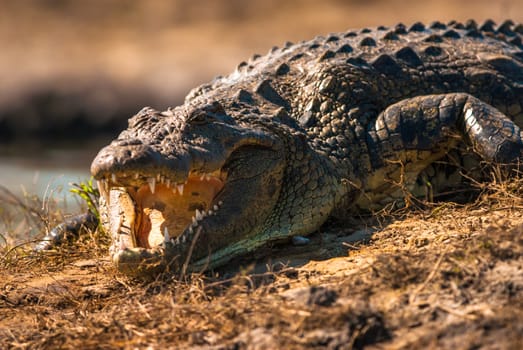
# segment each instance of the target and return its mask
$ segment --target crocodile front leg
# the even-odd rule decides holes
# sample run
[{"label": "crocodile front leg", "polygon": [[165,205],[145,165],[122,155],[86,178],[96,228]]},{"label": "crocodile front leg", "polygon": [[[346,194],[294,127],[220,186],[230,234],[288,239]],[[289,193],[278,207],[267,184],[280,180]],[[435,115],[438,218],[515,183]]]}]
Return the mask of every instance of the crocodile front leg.
[{"label": "crocodile front leg", "polygon": [[76,215],[67,219],[62,223],[53,228],[34,248],[34,251],[39,252],[50,250],[63,243],[69,238],[77,238],[84,232],[91,230],[95,230],[99,223],[97,217],[90,211],[86,212],[88,213]]},{"label": "crocodile front leg", "polygon": [[451,93],[447,94],[420,96],[403,100],[386,108],[369,127],[366,137],[366,142],[370,161],[371,173],[364,185],[365,194],[357,206],[366,208],[374,204],[376,208],[402,195],[398,186],[390,186],[402,182],[408,188],[415,182],[420,172],[430,164],[441,158],[463,141],[471,145],[473,149],[483,160],[497,164],[506,164],[517,163],[522,159],[523,143],[520,128],[505,115],[492,106],[466,93]]},{"label": "crocodile front leg", "polygon": [[[474,146],[474,150],[485,160],[504,164],[517,161],[521,155],[523,145],[520,128],[501,112],[488,104],[468,94],[462,93],[450,93],[452,94],[422,96],[404,100],[389,107],[377,118],[376,122],[369,131],[370,145],[378,146],[381,152],[385,152],[387,148],[379,146],[390,142],[393,150],[416,150],[421,152],[431,150],[436,150],[453,146],[452,139],[458,134],[462,136]],[[374,152],[378,151],[377,147],[371,147]]]}]

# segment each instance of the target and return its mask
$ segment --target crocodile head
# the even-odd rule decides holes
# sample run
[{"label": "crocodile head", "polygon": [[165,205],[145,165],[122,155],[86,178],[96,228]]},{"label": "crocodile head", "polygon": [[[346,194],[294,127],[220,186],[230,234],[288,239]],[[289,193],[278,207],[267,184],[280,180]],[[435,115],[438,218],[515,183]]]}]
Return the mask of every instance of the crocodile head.
[{"label": "crocodile head", "polygon": [[285,161],[282,155],[282,142],[275,134],[261,126],[245,125],[240,118],[234,118],[227,114],[221,104],[215,102],[193,107],[181,106],[162,113],[146,107],[129,120],[129,127],[118,138],[99,152],[91,166],[91,172],[97,181],[101,194],[100,204],[102,224],[112,237],[111,255],[119,270],[130,275],[141,276],[169,269],[173,272],[181,271],[187,267],[211,267],[225,261],[238,250],[245,250],[246,245],[257,245],[255,234],[268,224],[280,192]]}]

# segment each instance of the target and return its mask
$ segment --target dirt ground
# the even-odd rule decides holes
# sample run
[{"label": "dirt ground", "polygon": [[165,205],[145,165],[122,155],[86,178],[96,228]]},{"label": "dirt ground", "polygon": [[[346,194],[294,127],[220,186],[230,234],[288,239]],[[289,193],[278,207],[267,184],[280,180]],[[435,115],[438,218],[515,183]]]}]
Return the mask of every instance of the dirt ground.
[{"label": "dirt ground", "polygon": [[248,261],[238,261],[228,266],[244,266],[238,271],[226,270],[204,275],[192,275],[180,280],[175,276],[164,276],[147,283],[130,280],[117,273],[107,259],[106,244],[95,235],[87,236],[75,244],[41,256],[27,256],[22,248],[3,251],[0,263],[0,344],[7,349],[272,349],[282,348],[289,349],[405,349],[436,348],[469,349],[523,349],[523,202],[520,182],[507,185],[493,183],[495,191],[468,205],[443,203],[421,209],[409,210],[343,222],[331,222],[313,236],[310,244],[298,247],[289,245],[269,248],[260,253],[256,264]]}]

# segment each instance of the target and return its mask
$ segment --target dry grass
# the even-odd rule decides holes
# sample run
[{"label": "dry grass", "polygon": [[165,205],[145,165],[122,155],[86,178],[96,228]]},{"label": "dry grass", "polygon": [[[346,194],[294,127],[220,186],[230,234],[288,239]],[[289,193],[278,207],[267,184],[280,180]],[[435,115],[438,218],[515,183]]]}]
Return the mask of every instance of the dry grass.
[{"label": "dry grass", "polygon": [[115,272],[106,258],[106,245],[95,243],[91,235],[75,244],[41,256],[32,256],[18,250],[2,253],[0,278],[0,338],[4,348],[38,349],[63,348],[104,349],[165,348],[263,349],[284,348],[422,348],[488,348],[519,349],[523,344],[523,202],[521,194],[521,180],[507,182],[491,182],[476,202],[467,205],[443,204],[427,209],[387,216],[381,224],[374,222],[374,233],[369,241],[354,241],[353,237],[371,224],[363,220],[353,221],[351,229],[340,223],[332,223],[314,236],[310,247],[278,247],[271,250],[271,265],[261,258],[250,268],[234,273],[229,270],[215,271],[213,275],[192,275],[182,282],[163,275],[151,284],[129,280]]}]

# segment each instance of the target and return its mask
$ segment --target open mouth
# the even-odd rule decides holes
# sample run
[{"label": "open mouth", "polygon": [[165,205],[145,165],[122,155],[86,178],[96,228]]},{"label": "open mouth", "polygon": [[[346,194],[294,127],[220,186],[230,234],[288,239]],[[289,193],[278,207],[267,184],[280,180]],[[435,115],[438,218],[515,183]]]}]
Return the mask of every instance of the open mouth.
[{"label": "open mouth", "polygon": [[225,175],[219,170],[212,173],[202,174],[190,173],[184,182],[175,181],[164,175],[146,176],[137,173],[133,174],[112,174],[110,178],[104,178],[98,181],[98,188],[106,203],[108,217],[105,224],[105,229],[109,231],[113,237],[112,254],[130,248],[143,248],[148,249],[160,246],[164,243],[170,242],[175,244],[183,232],[196,230],[198,226],[207,216],[215,215],[222,203],[216,199],[225,184]]}]

